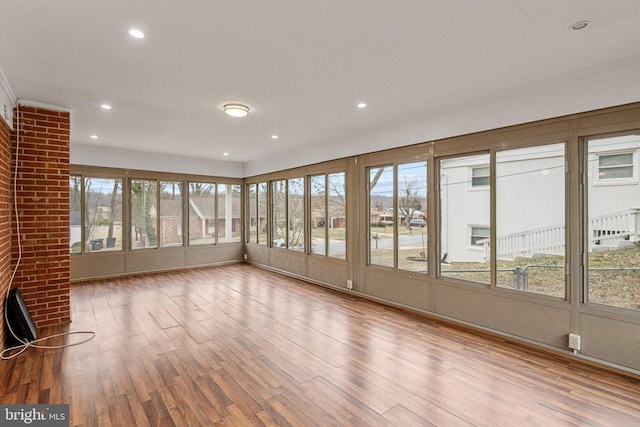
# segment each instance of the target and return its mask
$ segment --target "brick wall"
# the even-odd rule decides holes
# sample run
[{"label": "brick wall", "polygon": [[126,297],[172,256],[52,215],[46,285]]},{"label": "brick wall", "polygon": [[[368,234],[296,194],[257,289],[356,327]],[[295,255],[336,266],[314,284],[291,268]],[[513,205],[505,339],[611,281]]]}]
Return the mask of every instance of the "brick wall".
[{"label": "brick wall", "polygon": [[11,268],[11,226],[10,219],[11,215],[10,208],[10,191],[11,175],[10,162],[11,158],[10,145],[10,130],[4,121],[0,119],[0,296],[0,326],[0,345],[3,345],[5,332],[4,323],[4,298],[7,294],[10,283]]},{"label": "brick wall", "polygon": [[[69,244],[69,184],[70,148],[69,144],[70,124],[69,113],[21,105],[16,111],[11,144],[12,161],[10,166],[14,168],[17,157],[17,186],[12,191],[18,205],[20,240],[22,251],[20,262],[13,285],[19,287],[37,327],[70,322],[70,297],[69,293],[70,273]],[[17,221],[14,214],[11,223],[11,267],[15,266],[19,257]]]}]

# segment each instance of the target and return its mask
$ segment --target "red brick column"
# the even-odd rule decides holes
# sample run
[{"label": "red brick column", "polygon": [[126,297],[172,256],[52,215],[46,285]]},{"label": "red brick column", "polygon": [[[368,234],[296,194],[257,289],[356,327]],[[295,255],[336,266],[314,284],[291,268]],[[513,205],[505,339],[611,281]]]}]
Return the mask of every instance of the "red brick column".
[{"label": "red brick column", "polygon": [[11,131],[5,122],[0,119],[0,296],[0,347],[4,342],[5,331],[4,324],[4,297],[7,293],[9,288],[11,271],[11,225],[10,194],[11,172],[10,168],[11,158],[10,143],[11,145]]},{"label": "red brick column", "polygon": [[[19,287],[37,327],[69,322],[70,318],[69,197],[70,146],[70,113],[29,106],[20,106],[16,110],[11,148],[12,155],[11,170],[12,179],[17,161],[16,177],[18,184],[14,187],[11,181],[11,192],[18,204],[18,216],[13,215],[11,222],[11,268],[15,266],[19,259],[19,265],[13,285]],[[18,243],[18,219],[21,250],[20,257]]]}]

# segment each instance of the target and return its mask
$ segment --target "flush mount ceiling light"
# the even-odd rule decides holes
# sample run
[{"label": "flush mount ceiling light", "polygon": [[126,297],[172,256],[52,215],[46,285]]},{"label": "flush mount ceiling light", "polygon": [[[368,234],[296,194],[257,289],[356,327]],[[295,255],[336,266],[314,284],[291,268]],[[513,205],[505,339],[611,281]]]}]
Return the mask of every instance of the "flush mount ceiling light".
[{"label": "flush mount ceiling light", "polygon": [[248,115],[250,110],[248,106],[242,104],[234,103],[226,104],[223,107],[224,112],[228,115],[234,117],[244,117]]},{"label": "flush mount ceiling light", "polygon": [[580,21],[573,24],[568,28],[571,30],[577,31],[586,28],[589,24],[590,26],[590,21]]},{"label": "flush mount ceiling light", "polygon": [[357,107],[361,109],[368,107],[366,106],[368,105],[364,102],[361,102],[357,104]]},{"label": "flush mount ceiling light", "polygon": [[106,110],[110,110],[113,108],[110,105],[106,104],[102,104],[101,107],[102,109]]}]

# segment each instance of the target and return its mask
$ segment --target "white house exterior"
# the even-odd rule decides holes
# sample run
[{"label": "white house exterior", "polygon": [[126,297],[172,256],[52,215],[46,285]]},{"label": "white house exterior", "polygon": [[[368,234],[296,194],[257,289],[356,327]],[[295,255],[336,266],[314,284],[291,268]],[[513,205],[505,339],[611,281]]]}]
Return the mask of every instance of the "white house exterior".
[{"label": "white house exterior", "polygon": [[[496,152],[495,174],[497,258],[508,259],[536,254],[565,255],[565,179],[566,171],[564,142],[534,147]],[[630,245],[639,240],[638,217],[637,211],[640,207],[640,186],[638,175],[640,135],[585,141],[587,151],[585,168],[586,198],[588,204],[590,245],[588,250],[601,250]],[[441,249],[448,261],[471,262],[485,262],[489,257],[490,201],[489,154],[476,155],[442,160],[440,164]]]}]

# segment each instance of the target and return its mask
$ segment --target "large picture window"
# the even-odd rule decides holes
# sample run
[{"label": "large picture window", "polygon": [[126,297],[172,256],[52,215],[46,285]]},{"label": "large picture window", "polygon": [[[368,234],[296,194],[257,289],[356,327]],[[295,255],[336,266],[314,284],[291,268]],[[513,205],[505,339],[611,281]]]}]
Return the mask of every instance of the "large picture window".
[{"label": "large picture window", "polygon": [[218,212],[217,227],[218,243],[241,242],[241,186],[234,184],[217,184],[218,200]]},{"label": "large picture window", "polygon": [[427,273],[428,269],[427,256],[428,241],[427,216],[427,161],[420,162],[400,164],[396,166],[397,172],[397,187],[396,208],[398,219],[397,235],[398,257],[398,269]]},{"label": "large picture window", "polygon": [[310,176],[310,215],[311,253],[342,259],[346,259],[346,199],[345,172],[324,175]]},{"label": "large picture window", "polygon": [[[83,178],[74,174],[70,179],[70,252],[75,253],[122,250],[123,235],[122,220],[122,179],[116,179],[87,177]],[[84,209],[81,208],[84,199]]]},{"label": "large picture window", "polygon": [[566,249],[565,240],[566,233],[565,218],[565,144],[560,143],[496,152],[496,250],[497,286],[564,298],[566,293],[565,254]]},{"label": "large picture window", "polygon": [[216,184],[209,182],[188,182],[189,192],[188,208],[189,216],[188,226],[189,234],[189,245],[198,245],[215,244],[216,231],[215,222]]},{"label": "large picture window", "polygon": [[489,154],[480,154],[441,159],[440,161],[440,276],[486,284],[491,282],[489,250],[490,220],[490,191],[474,191],[475,187],[490,188],[489,164],[490,160]]},{"label": "large picture window", "polygon": [[369,264],[390,267],[395,267],[395,226],[396,214],[394,198],[394,189],[395,183],[393,166],[378,167],[370,168],[368,173],[369,185],[369,205],[370,209],[369,216]]},{"label": "large picture window", "polygon": [[182,213],[183,209],[182,196],[182,182],[160,181],[160,246],[163,247],[183,246],[183,217]]},{"label": "large picture window", "polygon": [[[640,185],[637,181],[632,185],[597,185],[599,181],[608,180],[615,181],[633,178],[634,171],[637,167],[634,160],[640,147],[640,135],[628,135],[588,140],[586,144],[586,162],[587,180],[585,202],[588,217],[585,233],[587,259],[586,284],[586,298],[587,302],[635,310],[640,310],[640,231],[637,226],[640,222]],[[597,177],[589,172],[598,170]]]},{"label": "large picture window", "polygon": [[157,222],[158,208],[157,204],[158,196],[157,191],[158,186],[156,180],[144,180],[132,179],[130,185],[131,189],[130,193],[131,207],[131,249],[155,248],[158,244],[157,239]]}]

